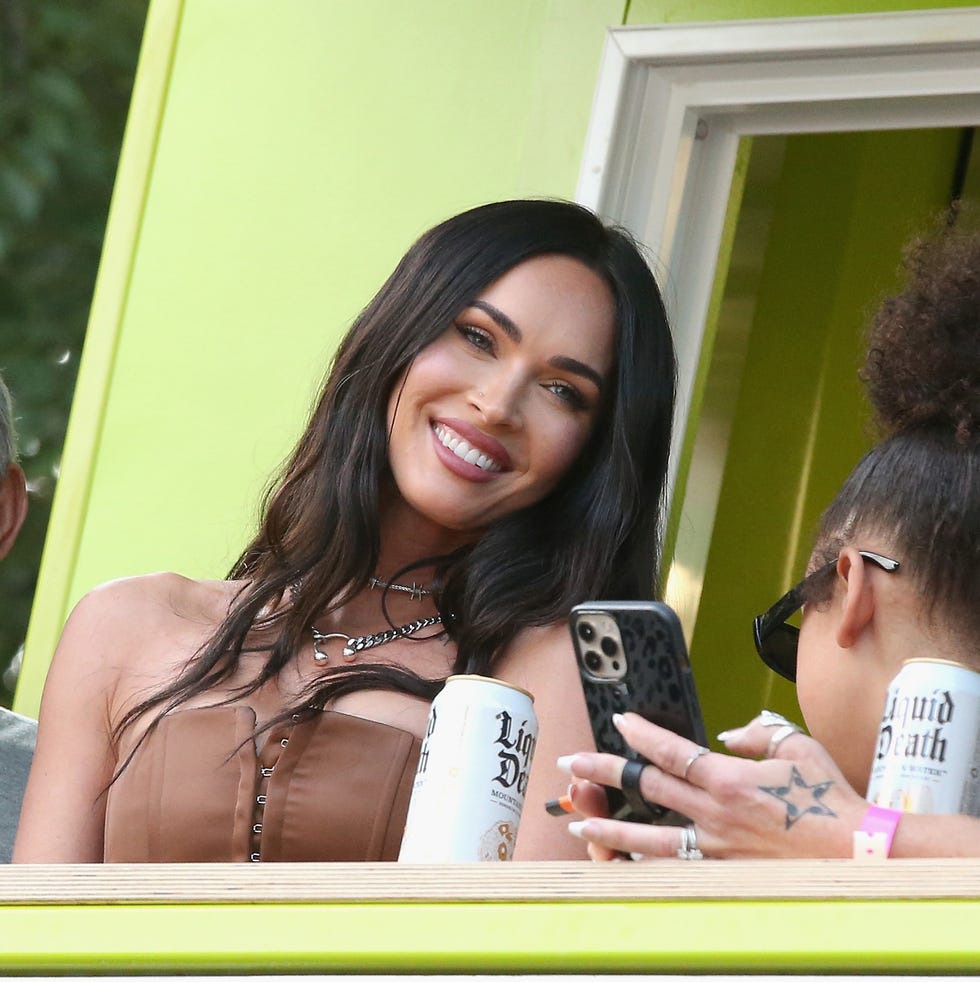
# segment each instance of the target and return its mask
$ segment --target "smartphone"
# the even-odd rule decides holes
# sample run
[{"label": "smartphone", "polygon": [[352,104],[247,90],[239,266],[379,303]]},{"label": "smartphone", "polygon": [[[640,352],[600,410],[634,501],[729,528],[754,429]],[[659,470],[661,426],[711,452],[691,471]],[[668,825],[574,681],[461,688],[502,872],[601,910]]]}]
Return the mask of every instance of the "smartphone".
[{"label": "smartphone", "polygon": [[[702,746],[708,742],[684,639],[677,616],[667,604],[655,601],[596,601],[579,604],[572,609],[569,620],[585,700],[597,749],[636,760],[644,759],[626,744],[611,721],[615,713],[633,712]],[[619,789],[607,788],[611,817],[625,820],[672,824],[685,821],[684,817],[654,804],[650,814],[635,814]]]}]

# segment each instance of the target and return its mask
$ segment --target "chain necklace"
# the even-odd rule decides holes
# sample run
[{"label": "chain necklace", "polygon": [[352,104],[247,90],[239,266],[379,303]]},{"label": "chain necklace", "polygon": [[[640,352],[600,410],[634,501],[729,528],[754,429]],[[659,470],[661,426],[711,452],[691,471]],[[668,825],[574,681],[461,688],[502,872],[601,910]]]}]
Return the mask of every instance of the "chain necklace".
[{"label": "chain necklace", "polygon": [[369,585],[371,589],[375,589],[390,590],[403,593],[410,594],[413,599],[420,601],[423,597],[432,595],[433,591],[430,587],[424,587],[413,580],[411,586],[394,582],[390,582],[378,577],[371,577],[369,581]]},{"label": "chain necklace", "polygon": [[328,662],[328,653],[319,649],[319,643],[333,639],[342,639],[346,642],[342,654],[345,661],[354,662],[359,652],[402,638],[408,637],[425,628],[442,624],[442,616],[437,615],[419,619],[408,624],[365,636],[353,637],[338,632],[330,633],[321,633],[314,625],[311,629],[313,636],[314,660],[321,664]]}]

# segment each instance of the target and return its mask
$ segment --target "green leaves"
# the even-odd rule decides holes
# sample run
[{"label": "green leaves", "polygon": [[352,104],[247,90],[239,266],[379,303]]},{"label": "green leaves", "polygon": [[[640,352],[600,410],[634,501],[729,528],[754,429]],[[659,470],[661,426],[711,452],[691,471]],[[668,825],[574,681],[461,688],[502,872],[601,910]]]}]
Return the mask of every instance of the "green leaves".
[{"label": "green leaves", "polygon": [[66,424],[97,268],[114,175],[131,91],[147,0],[0,0],[0,369],[14,398],[22,460],[31,491],[29,517],[11,554],[0,565],[0,702],[10,705],[13,678],[5,670],[25,637],[52,495],[56,485]]}]

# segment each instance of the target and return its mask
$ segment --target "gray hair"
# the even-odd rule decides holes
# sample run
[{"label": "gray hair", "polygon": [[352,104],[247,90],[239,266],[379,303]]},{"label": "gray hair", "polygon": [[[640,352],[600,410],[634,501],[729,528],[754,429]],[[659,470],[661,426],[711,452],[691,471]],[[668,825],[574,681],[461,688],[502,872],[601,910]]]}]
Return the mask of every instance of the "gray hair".
[{"label": "gray hair", "polygon": [[11,463],[16,462],[16,434],[14,424],[12,398],[0,374],[0,479],[5,475],[8,467]]}]

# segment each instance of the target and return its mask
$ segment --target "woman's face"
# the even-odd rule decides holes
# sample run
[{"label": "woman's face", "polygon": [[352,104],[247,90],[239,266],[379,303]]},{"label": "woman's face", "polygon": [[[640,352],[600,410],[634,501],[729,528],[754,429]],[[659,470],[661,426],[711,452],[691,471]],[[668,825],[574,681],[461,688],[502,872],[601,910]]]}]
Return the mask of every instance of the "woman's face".
[{"label": "woman's face", "polygon": [[798,700],[810,734],[826,747],[851,785],[863,795],[866,790],[877,740],[887,683],[875,670],[876,663],[863,643],[844,648],[838,644],[838,630],[843,610],[844,585],[836,578],[832,598],[824,603],[808,605],[804,608],[798,647],[796,688]]},{"label": "woman's face", "polygon": [[495,520],[540,501],[555,487],[585,445],[598,417],[605,389],[610,386],[615,344],[615,305],[610,289],[600,277],[578,261],[565,256],[549,255],[530,259],[509,270],[474,299],[439,338],[421,351],[394,387],[388,405],[389,459],[397,490],[417,520],[472,538]]}]

